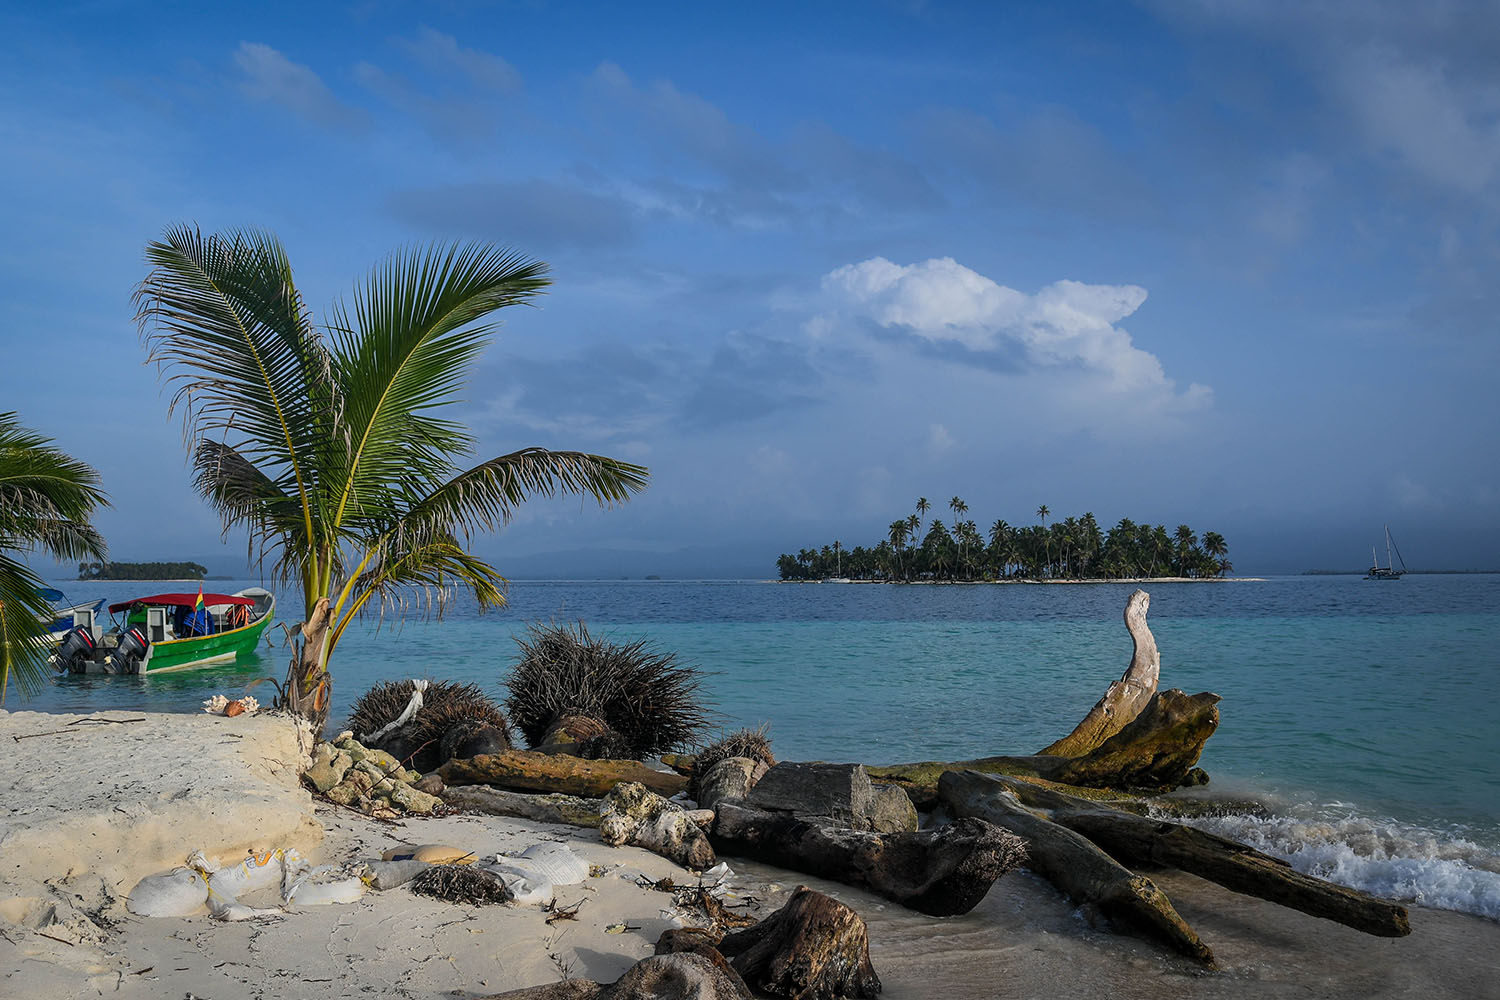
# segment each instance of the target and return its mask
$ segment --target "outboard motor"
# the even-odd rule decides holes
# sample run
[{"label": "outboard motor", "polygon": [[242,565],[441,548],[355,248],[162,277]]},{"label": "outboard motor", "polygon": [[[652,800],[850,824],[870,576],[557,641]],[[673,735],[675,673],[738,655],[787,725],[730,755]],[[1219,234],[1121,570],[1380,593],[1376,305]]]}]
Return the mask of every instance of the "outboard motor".
[{"label": "outboard motor", "polygon": [[98,645],[89,628],[82,626],[76,626],[69,630],[59,644],[57,650],[49,659],[52,664],[59,672],[66,671],[77,673],[84,671]]},{"label": "outboard motor", "polygon": [[111,673],[134,674],[140,672],[140,666],[148,654],[151,644],[139,626],[133,626],[121,634],[118,645],[112,654],[105,658],[106,670]]}]

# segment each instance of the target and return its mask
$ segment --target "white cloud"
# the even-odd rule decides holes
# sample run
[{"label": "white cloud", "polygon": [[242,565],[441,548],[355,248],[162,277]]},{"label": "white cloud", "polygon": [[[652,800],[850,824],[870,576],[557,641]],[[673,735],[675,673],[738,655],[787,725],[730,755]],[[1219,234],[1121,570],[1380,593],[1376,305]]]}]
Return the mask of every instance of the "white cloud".
[{"label": "white cloud", "polygon": [[929,427],[928,446],[930,453],[934,456],[940,455],[952,449],[955,443],[950,431],[942,423],[934,423]]},{"label": "white cloud", "polygon": [[1019,359],[1022,371],[1080,369],[1113,390],[1145,393],[1195,408],[1208,402],[1212,390],[1196,384],[1180,395],[1155,356],[1134,346],[1130,334],[1116,324],[1135,312],[1146,300],[1147,290],[1133,285],[1094,285],[1060,279],[1031,295],[998,283],[946,257],[903,266],[880,257],[836,269],[825,277],[822,285],[844,311],[935,344],[958,345],[977,355]]},{"label": "white cloud", "polygon": [[327,126],[352,127],[364,125],[364,117],[360,111],[341,102],[310,67],[292,61],[279,51],[261,43],[242,42],[234,55],[234,62],[243,75],[239,90],[249,98],[276,104],[314,123]]},{"label": "white cloud", "polygon": [[521,77],[517,70],[502,57],[480,50],[461,46],[454,37],[424,26],[415,39],[403,42],[404,47],[421,63],[433,73],[460,73],[474,86],[480,89],[509,94],[521,88]]}]

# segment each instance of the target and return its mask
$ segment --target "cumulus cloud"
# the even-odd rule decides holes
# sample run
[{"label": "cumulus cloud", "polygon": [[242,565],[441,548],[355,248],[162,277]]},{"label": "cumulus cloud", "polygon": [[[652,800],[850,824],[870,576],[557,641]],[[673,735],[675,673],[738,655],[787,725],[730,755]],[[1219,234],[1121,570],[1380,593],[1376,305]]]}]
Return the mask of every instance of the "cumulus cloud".
[{"label": "cumulus cloud", "polygon": [[242,75],[240,91],[250,99],[276,104],[313,123],[329,127],[362,127],[365,122],[363,113],[339,100],[316,72],[306,65],[294,62],[276,49],[260,43],[242,42],[234,54],[234,62]]},{"label": "cumulus cloud", "polygon": [[1201,405],[1209,400],[1211,389],[1195,384],[1180,394],[1155,356],[1136,347],[1129,333],[1118,324],[1145,303],[1147,290],[1133,285],[1092,285],[1070,280],[1057,281],[1032,295],[1007,287],[947,257],[902,266],[879,257],[836,269],[824,278],[823,285],[848,313],[931,344],[957,346],[976,356],[997,354],[1019,359],[1021,370],[1078,369],[1101,378],[1114,390],[1170,396],[1180,404]]},{"label": "cumulus cloud", "polygon": [[413,40],[404,40],[401,44],[416,60],[433,73],[462,76],[475,88],[500,93],[511,93],[521,89],[521,76],[513,66],[501,57],[481,50],[461,46],[454,37],[424,26]]}]

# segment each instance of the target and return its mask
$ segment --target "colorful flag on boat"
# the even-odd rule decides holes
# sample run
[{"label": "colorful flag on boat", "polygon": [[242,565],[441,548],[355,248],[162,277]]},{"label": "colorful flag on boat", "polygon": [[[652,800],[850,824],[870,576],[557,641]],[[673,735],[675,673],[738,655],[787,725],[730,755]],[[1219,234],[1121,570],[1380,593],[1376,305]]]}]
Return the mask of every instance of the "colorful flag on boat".
[{"label": "colorful flag on boat", "polygon": [[199,611],[203,610],[205,606],[203,585],[200,582],[200,589],[195,604],[195,611]]}]

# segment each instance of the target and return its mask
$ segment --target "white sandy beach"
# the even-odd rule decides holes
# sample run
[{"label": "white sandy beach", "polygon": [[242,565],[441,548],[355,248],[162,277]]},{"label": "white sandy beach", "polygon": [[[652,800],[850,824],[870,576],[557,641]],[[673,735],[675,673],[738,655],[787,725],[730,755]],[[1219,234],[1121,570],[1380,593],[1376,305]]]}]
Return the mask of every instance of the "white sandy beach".
[{"label": "white sandy beach", "polygon": [[[386,824],[314,799],[297,783],[297,730],[283,717],[98,713],[145,721],[109,724],[40,713],[0,713],[0,741],[14,736],[3,779],[4,811],[0,818],[0,995],[33,998],[96,996],[233,998],[388,996],[431,998],[477,997],[556,980],[565,966],[573,976],[610,982],[651,951],[660,932],[671,925],[668,896],[636,885],[635,875],[691,881],[694,876],[648,851],[604,846],[592,831],[489,816],[459,815]],[[1117,996],[1122,997],[1500,997],[1500,924],[1459,914],[1413,907],[1411,937],[1377,939],[1173,872],[1152,873],[1218,955],[1223,971],[1208,975],[1144,942],[1091,929],[1046,883],[1022,871],[1004,877],[975,911],[961,918],[931,919],[851,888],[730,858],[738,902],[753,896],[767,913],[799,884],[809,884],[852,905],[868,921],[872,960],[889,997]],[[142,875],[173,868],[197,848],[231,861],[250,849],[296,846],[317,863],[373,859],[398,844],[447,843],[482,854],[517,851],[541,840],[563,841],[606,873],[557,892],[561,905],[582,901],[576,919],[549,924],[539,906],[461,906],[420,897],[403,888],[367,894],[357,903],[305,908],[245,923],[218,923],[206,916],[142,919],[127,912],[122,898]]]}]

